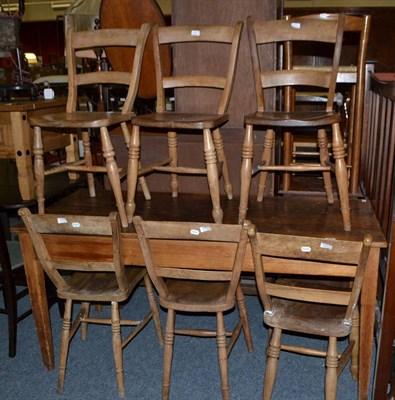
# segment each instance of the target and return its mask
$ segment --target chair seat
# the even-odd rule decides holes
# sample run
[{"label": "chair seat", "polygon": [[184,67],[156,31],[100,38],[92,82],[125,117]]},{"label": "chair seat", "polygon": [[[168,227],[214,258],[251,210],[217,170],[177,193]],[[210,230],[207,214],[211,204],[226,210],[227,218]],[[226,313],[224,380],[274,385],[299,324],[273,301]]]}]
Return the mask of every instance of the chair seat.
[{"label": "chair seat", "polygon": [[220,126],[227,122],[229,117],[228,114],[216,114],[182,113],[167,112],[169,113],[152,113],[134,117],[132,121],[133,125],[156,128],[177,129],[212,129]]},{"label": "chair seat", "polygon": [[336,111],[301,111],[299,112],[257,112],[247,115],[244,120],[246,124],[261,125],[288,127],[292,127],[319,126],[335,124],[341,122],[341,117]]},{"label": "chair seat", "polygon": [[271,327],[303,333],[308,333],[328,337],[343,337],[349,335],[351,328],[351,324],[344,324],[345,307],[343,306],[307,303],[285,299],[273,298],[273,315],[264,312],[264,321]]},{"label": "chair seat", "polygon": [[178,280],[173,280],[169,279],[167,282],[168,294],[165,298],[160,298],[160,304],[164,307],[180,311],[207,312],[219,312],[228,310],[234,307],[234,299],[227,300],[226,296],[229,286],[229,282],[210,282],[204,281]]},{"label": "chair seat", "polygon": [[110,297],[112,302],[113,301],[121,302],[127,299],[133,289],[143,278],[146,273],[145,268],[125,268],[126,280],[127,287],[125,291],[120,291],[116,277],[114,273],[96,272],[98,273],[86,272],[77,272],[71,275],[66,281],[68,286],[63,289],[58,288],[57,293],[60,298],[88,301],[100,301],[101,299],[108,302]]},{"label": "chair seat", "polygon": [[124,122],[129,122],[134,114],[132,113],[110,112],[101,112],[79,111],[74,112],[64,112],[31,117],[29,121],[31,125],[50,128],[94,128],[107,127]]}]

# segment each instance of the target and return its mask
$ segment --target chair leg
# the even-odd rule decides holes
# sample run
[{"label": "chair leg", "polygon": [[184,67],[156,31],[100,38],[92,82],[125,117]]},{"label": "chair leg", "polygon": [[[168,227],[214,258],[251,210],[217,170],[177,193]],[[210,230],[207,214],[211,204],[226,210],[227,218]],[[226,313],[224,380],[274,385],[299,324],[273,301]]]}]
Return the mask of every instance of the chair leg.
[{"label": "chair leg", "polygon": [[[84,152],[84,156],[85,166],[90,167],[92,166],[92,157],[90,141],[89,132],[83,130],[82,135],[83,146]],[[90,197],[95,197],[96,195],[95,189],[94,178],[93,173],[87,173],[87,178],[89,193]]]},{"label": "chair leg", "polygon": [[67,359],[69,347],[70,337],[71,318],[72,304],[72,300],[67,298],[65,306],[65,311],[63,319],[63,325],[60,346],[59,368],[58,379],[58,383],[57,390],[58,394],[62,394],[64,385],[65,374],[67,363]]},{"label": "chair leg", "polygon": [[357,307],[354,312],[352,320],[352,326],[350,334],[350,341],[354,341],[354,345],[351,354],[351,360],[350,369],[353,380],[356,381],[358,380],[359,362],[359,333],[360,329],[359,314],[359,308]]},{"label": "chair leg", "polygon": [[326,369],[327,367],[325,382],[325,400],[336,400],[337,385],[338,373],[338,358],[337,341],[336,337],[329,337],[329,342],[327,354],[326,359]]},{"label": "chair leg", "polygon": [[168,400],[170,391],[170,384],[171,368],[173,352],[174,340],[175,313],[175,311],[171,309],[168,309],[167,319],[166,323],[164,343],[164,357],[163,372],[162,395],[162,400]]},{"label": "chair leg", "polygon": [[215,223],[222,223],[223,215],[223,211],[220,205],[219,182],[218,176],[217,159],[215,149],[210,129],[203,129],[204,145],[204,155],[207,172],[208,183],[212,202],[213,206],[212,215]]},{"label": "chair leg", "polygon": [[242,225],[245,220],[248,208],[248,204],[252,174],[253,148],[253,126],[249,124],[246,127],[246,131],[242,151],[242,163],[240,175],[241,179],[240,197],[239,210],[238,223]]},{"label": "chair leg", "polygon": [[151,310],[159,342],[162,348],[164,344],[162,329],[160,320],[159,315],[159,310],[155,299],[153,286],[149,277],[147,273],[144,277],[144,281],[147,293],[147,295]]},{"label": "chair leg", "polygon": [[9,346],[9,357],[15,357],[16,353],[17,329],[17,303],[15,283],[12,277],[3,276],[5,281],[3,284],[3,295],[5,308],[7,312],[8,324]]},{"label": "chair leg", "polygon": [[[325,129],[318,129],[318,139],[319,153],[321,166],[327,166],[330,164],[329,159],[328,143]],[[334,201],[332,184],[331,177],[331,171],[323,171],[323,177],[325,190],[327,195],[328,203],[333,204]]]},{"label": "chair leg", "polygon": [[246,344],[249,352],[253,352],[254,351],[253,347],[253,343],[248,320],[248,316],[247,309],[245,303],[244,295],[240,286],[241,285],[239,285],[236,291],[236,298],[239,312],[240,318],[242,321]]},{"label": "chair leg", "polygon": [[128,221],[126,215],[125,207],[122,194],[121,185],[118,167],[115,158],[115,154],[109,135],[107,128],[100,128],[102,145],[103,155],[105,159],[106,167],[109,180],[116,202],[117,207],[121,222],[122,227],[128,227]]},{"label": "chair leg", "polygon": [[127,196],[126,207],[127,219],[129,223],[131,223],[135,210],[136,206],[135,202],[135,198],[137,187],[139,168],[140,170],[140,127],[134,125],[132,131],[132,136],[128,153],[128,159],[127,182]]},{"label": "chair leg", "polygon": [[[168,132],[168,149],[170,161],[170,167],[177,167],[178,165],[178,148],[177,133],[172,131]],[[175,173],[171,173],[171,183],[172,197],[178,197],[179,183],[178,179],[178,175]]]},{"label": "chair leg", "polygon": [[111,304],[111,323],[112,327],[113,347],[114,358],[115,366],[118,388],[118,392],[120,397],[125,397],[124,376],[123,369],[122,350],[121,329],[118,303],[114,301]]},{"label": "chair leg", "polygon": [[213,132],[213,139],[216,150],[218,161],[222,163],[222,175],[224,183],[224,189],[227,196],[229,200],[233,200],[233,190],[232,185],[230,180],[228,164],[226,156],[224,149],[224,146],[221,134],[219,129],[215,129]]},{"label": "chair leg", "polygon": [[271,398],[277,373],[278,365],[278,360],[280,355],[281,335],[282,331],[278,328],[274,328],[271,337],[269,345],[267,349],[267,356],[265,374],[264,379],[263,396],[263,400],[270,400]]},{"label": "chair leg", "polygon": [[[271,129],[267,129],[265,136],[263,148],[262,161],[262,167],[268,166],[271,164],[272,152],[275,140],[275,131]],[[257,201],[262,203],[266,185],[267,176],[268,172],[264,170],[259,172],[259,178],[258,188]]]},{"label": "chair leg", "polygon": [[217,343],[219,364],[221,377],[221,382],[222,396],[223,400],[230,400],[229,393],[228,368],[228,362],[226,340],[226,333],[224,323],[223,312],[217,312]]},{"label": "chair leg", "polygon": [[[283,164],[286,165],[291,165],[291,164],[293,160],[293,142],[292,133],[290,132],[284,132],[283,135]],[[282,190],[284,191],[288,191],[290,190],[291,180],[291,173],[289,172],[284,172],[282,175]]]},{"label": "chair leg", "polygon": [[343,139],[341,133],[339,123],[333,125],[332,129],[333,135],[333,140],[332,144],[333,152],[333,156],[335,160],[335,171],[339,195],[341,212],[342,212],[344,231],[351,231],[350,209],[348,188],[347,171],[345,160],[345,153]]},{"label": "chair leg", "polygon": [[45,214],[44,182],[45,177],[44,172],[44,159],[43,157],[44,153],[42,139],[41,128],[36,126],[34,128],[34,142],[33,146],[34,160],[34,173],[36,188],[36,194],[38,206],[38,214]]},{"label": "chair leg", "polygon": [[[90,307],[90,303],[88,302],[83,302],[81,303],[82,309],[82,318],[88,318],[89,316]],[[82,321],[81,324],[81,339],[84,341],[88,340],[87,339],[87,332],[88,324],[86,321]]]}]

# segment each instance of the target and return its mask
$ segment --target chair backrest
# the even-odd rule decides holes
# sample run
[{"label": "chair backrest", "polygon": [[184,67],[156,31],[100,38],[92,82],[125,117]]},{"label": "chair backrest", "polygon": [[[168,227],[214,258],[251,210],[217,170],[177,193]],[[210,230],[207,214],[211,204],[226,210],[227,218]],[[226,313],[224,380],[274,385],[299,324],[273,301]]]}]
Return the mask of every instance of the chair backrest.
[{"label": "chair backrest", "polygon": [[[113,272],[116,277],[120,294],[127,291],[127,283],[122,254],[120,221],[117,212],[112,212],[108,217],[94,216],[31,214],[27,208],[22,208],[18,212],[22,218],[31,238],[37,256],[42,266],[58,290],[67,291],[68,283],[60,271],[83,271],[91,273],[98,272]],[[49,249],[50,241],[49,236],[58,235],[69,235],[67,234],[77,235],[92,236],[91,244],[86,249],[90,257],[88,261],[86,255],[79,257],[71,248],[69,254],[58,254],[55,249]],[[96,246],[94,238],[98,236],[112,236],[112,252],[102,246]]]},{"label": "chair backrest", "polygon": [[[341,52],[344,24],[344,14],[337,14],[334,18],[326,20],[306,19],[297,17],[283,20],[255,21],[251,16],[247,18],[247,24],[251,58],[252,62],[258,111],[265,111],[264,93],[263,89],[291,87],[304,87],[326,89],[328,93],[326,109],[332,111],[335,92],[337,75]],[[275,67],[270,71],[261,70],[259,55],[261,46],[268,45],[288,45],[294,42],[300,42],[320,44],[331,44],[333,50],[330,68],[317,70],[301,66],[293,69],[283,69]]]},{"label": "chair backrest", "polygon": [[[248,223],[241,225],[216,224],[192,222],[179,222],[145,221],[139,216],[135,216],[133,220],[149,275],[160,296],[165,297],[168,293],[165,278],[210,281],[220,281],[229,282],[226,300],[231,300],[234,296],[239,281],[248,239],[247,235]],[[210,257],[211,252],[219,254],[227,253],[227,260],[233,259],[233,265],[223,265],[218,262],[218,256],[214,262]],[[169,260],[168,254],[172,254]],[[211,242],[209,247],[207,242]],[[204,262],[202,263],[202,253]]]},{"label": "chair backrest", "polygon": [[[218,109],[210,111],[221,114],[226,113],[229,103],[234,82],[236,65],[243,23],[238,21],[234,26],[223,25],[177,26],[160,27],[154,26],[153,30],[154,52],[156,71],[157,93],[157,112],[164,112],[166,108],[166,89],[197,88],[210,88],[221,91]],[[161,58],[161,46],[171,46],[173,52],[181,52],[188,46],[193,46],[193,52],[188,51],[188,57],[193,56],[196,60],[193,65],[195,73],[184,74],[179,66],[174,65],[171,76],[165,76]],[[224,52],[223,44],[228,45],[226,50],[228,59],[227,69],[220,73],[214,72],[218,63],[218,57],[222,57]],[[207,61],[207,43],[213,46],[218,45],[216,55]],[[205,45],[199,48],[198,42]]]},{"label": "chair backrest", "polygon": [[[128,90],[125,102],[122,108],[122,112],[126,113],[131,111],[137,94],[144,51],[150,28],[150,24],[142,24],[141,29],[101,29],[86,31],[76,31],[74,28],[74,21],[71,15],[67,20],[66,33],[66,57],[68,72],[68,93],[67,112],[72,112],[76,110],[78,97],[78,88],[84,85],[113,84],[124,85],[128,86]],[[134,55],[133,66],[130,72],[110,70],[98,68],[92,71],[86,68],[78,72],[79,59],[82,57],[91,57],[97,53],[102,58],[106,48],[130,48],[134,50]]]},{"label": "chair backrest", "polygon": [[[347,306],[344,316],[344,321],[350,322],[359,298],[372,240],[371,235],[366,235],[363,241],[350,241],[286,235],[287,234],[269,234],[261,233],[257,234],[256,229],[250,228],[249,234],[258,290],[266,312],[270,313],[272,309],[271,296],[316,303],[333,304]],[[266,281],[267,265],[273,262],[275,263],[277,271],[281,271],[285,274],[298,275],[305,275],[319,277],[336,276],[350,278],[353,282],[349,289],[344,289],[315,287],[310,284],[290,286],[279,283]]]}]

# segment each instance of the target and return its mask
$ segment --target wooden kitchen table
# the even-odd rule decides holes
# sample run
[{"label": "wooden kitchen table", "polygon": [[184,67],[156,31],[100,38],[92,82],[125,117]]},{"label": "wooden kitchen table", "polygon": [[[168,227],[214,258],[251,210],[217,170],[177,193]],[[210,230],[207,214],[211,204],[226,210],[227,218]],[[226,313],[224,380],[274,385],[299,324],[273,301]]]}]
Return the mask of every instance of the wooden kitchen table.
[{"label": "wooden kitchen table", "polygon": [[[367,232],[373,235],[373,245],[370,254],[361,296],[361,318],[359,372],[359,399],[368,399],[374,329],[375,309],[380,249],[388,245],[368,199],[351,198],[351,210],[352,232],[344,232],[338,202],[332,205],[328,204],[325,196],[287,196],[285,197],[266,197],[262,203],[252,201],[248,210],[248,219],[257,225],[258,232],[286,233],[292,235],[313,236],[351,240],[361,240]],[[41,348],[43,362],[48,369],[54,369],[54,357],[51,327],[44,281],[44,272],[35,255],[30,238],[24,227],[20,225],[12,230],[18,232],[25,262],[25,267],[38,337]],[[144,219],[207,222],[212,222],[210,196],[181,194],[177,198],[172,198],[170,193],[152,194],[152,200],[146,201],[138,192],[136,214],[141,215]],[[94,215],[107,215],[116,208],[112,192],[106,191],[97,192],[97,198],[90,198],[86,189],[81,189],[56,203],[46,211],[51,214]],[[102,249],[102,254],[111,254],[111,239],[87,237],[86,242],[81,238],[70,235],[57,238],[47,234],[50,251],[66,253],[71,257],[75,254],[81,255],[93,243]],[[137,237],[132,226],[123,230],[124,263],[130,265],[144,265]],[[218,268],[230,268],[230,244],[222,243],[219,251],[210,254],[210,259],[218,264]],[[224,214],[224,223],[237,223],[238,215],[238,199],[228,200],[222,199]],[[254,272],[251,254],[248,249],[243,268],[244,272]],[[170,249],[168,243],[163,248],[163,254],[169,261],[173,254],[180,254],[176,249]],[[281,272],[275,264],[267,266],[270,272]],[[204,258],[202,265],[208,261]],[[107,246],[108,252],[104,251]]]}]

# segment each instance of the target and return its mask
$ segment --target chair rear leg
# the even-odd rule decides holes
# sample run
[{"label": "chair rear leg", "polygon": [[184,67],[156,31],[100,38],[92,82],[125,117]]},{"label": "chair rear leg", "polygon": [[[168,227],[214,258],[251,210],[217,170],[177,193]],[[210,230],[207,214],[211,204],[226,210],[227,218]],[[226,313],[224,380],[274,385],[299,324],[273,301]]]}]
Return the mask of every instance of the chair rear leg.
[{"label": "chair rear leg", "polygon": [[240,318],[242,321],[243,325],[243,329],[247,346],[249,352],[253,352],[254,351],[252,338],[249,325],[247,309],[245,304],[245,300],[244,295],[240,286],[241,285],[239,285],[236,292],[236,298],[239,312]]},{"label": "chair rear leg", "polygon": [[207,176],[210,193],[211,198],[213,207],[212,214],[213,218],[216,223],[222,223],[223,215],[223,211],[220,205],[219,182],[218,175],[217,160],[214,143],[213,142],[210,129],[204,129],[203,133],[204,137],[204,155],[207,172]]},{"label": "chair rear leg", "polygon": [[[82,309],[82,317],[85,318],[89,318],[90,304],[89,302],[83,302],[81,303]],[[81,324],[81,339],[84,341],[88,340],[87,339],[87,332],[88,324],[86,321],[82,321]]]},{"label": "chair rear leg", "polygon": [[350,341],[354,341],[354,345],[351,354],[351,360],[350,369],[353,380],[356,381],[358,380],[359,360],[359,332],[360,328],[359,309],[360,308],[356,307],[352,320],[352,326],[350,336]]},{"label": "chair rear leg", "polygon": [[[272,150],[274,145],[275,139],[275,131],[269,128],[266,132],[263,147],[262,162],[262,166],[269,166],[271,162],[272,154]],[[269,173],[266,171],[260,171],[259,174],[258,192],[257,197],[257,202],[262,202],[266,186],[267,174]]]},{"label": "chair rear leg", "polygon": [[67,298],[65,306],[65,310],[63,320],[63,325],[60,346],[59,368],[58,379],[58,383],[57,390],[58,394],[62,394],[64,385],[65,373],[67,364],[67,360],[70,338],[71,317],[72,305],[72,300]]},{"label": "chair rear leg", "polygon": [[[168,131],[168,150],[170,161],[170,166],[173,167],[177,167],[178,165],[178,146],[177,133],[175,132],[170,131],[169,133]],[[179,183],[178,179],[178,175],[175,173],[171,173],[171,181],[170,186],[171,184],[172,197],[178,197]]]},{"label": "chair rear leg", "polygon": [[337,341],[336,337],[329,337],[329,341],[327,354],[326,359],[326,365],[327,371],[326,369],[325,388],[325,400],[336,400],[337,385],[338,373],[338,358]]},{"label": "chair rear leg", "polygon": [[[83,131],[82,133],[82,137],[84,153],[84,158],[85,164],[88,168],[92,166],[92,157],[90,140],[89,133],[88,131]],[[90,197],[95,197],[96,195],[95,189],[94,178],[93,173],[87,173],[87,180],[89,192]]]},{"label": "chair rear leg", "polygon": [[168,312],[165,331],[164,346],[164,358],[163,371],[162,394],[162,400],[169,400],[170,387],[171,367],[172,361],[174,341],[175,312],[174,310],[168,308]]},{"label": "chair rear leg", "polygon": [[164,342],[161,324],[159,316],[159,310],[155,299],[153,287],[150,279],[148,275],[147,273],[144,277],[144,281],[147,293],[147,295],[151,310],[159,342],[162,348],[164,346]]},{"label": "chair rear leg", "polygon": [[34,173],[36,188],[36,194],[38,206],[38,214],[45,214],[44,182],[45,178],[44,169],[44,157],[43,159],[44,152],[42,140],[41,128],[36,126],[34,128],[34,142],[33,146],[34,160]]},{"label": "chair rear leg", "polygon": [[[318,144],[319,148],[320,162],[321,166],[330,166],[329,156],[328,145],[327,137],[325,129],[318,129]],[[331,171],[324,171],[323,173],[324,187],[327,195],[328,203],[333,204],[334,200],[332,183],[331,178]]]},{"label": "chair rear leg", "polygon": [[224,320],[222,312],[217,312],[217,343],[219,364],[221,377],[221,384],[222,396],[223,400],[229,400],[230,398],[229,392],[228,369],[227,344],[226,346],[226,333],[224,324]]},{"label": "chair rear leg", "polygon": [[233,200],[233,190],[232,185],[230,180],[228,164],[226,155],[224,150],[224,146],[221,134],[219,129],[215,129],[213,132],[213,139],[216,150],[218,161],[222,163],[222,174],[224,185],[224,189],[227,196],[229,200]]},{"label": "chair rear leg", "polygon": [[109,134],[106,128],[100,128],[102,145],[103,155],[105,159],[107,172],[110,184],[115,198],[118,211],[121,222],[122,227],[128,227],[128,221],[126,216],[125,205],[123,199],[119,172],[117,164],[115,160],[115,153],[110,139]]},{"label": "chair rear leg", "polygon": [[274,328],[272,332],[270,341],[269,345],[267,349],[266,366],[264,378],[263,391],[263,400],[270,400],[272,395],[273,390],[277,373],[278,365],[278,360],[280,355],[281,345],[281,329]]},{"label": "chair rear leg", "polygon": [[123,370],[122,349],[121,330],[118,303],[114,301],[111,304],[111,315],[112,335],[113,349],[115,366],[118,388],[118,392],[120,397],[125,397],[124,375]]}]

